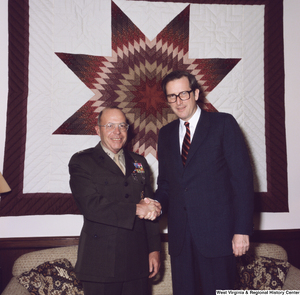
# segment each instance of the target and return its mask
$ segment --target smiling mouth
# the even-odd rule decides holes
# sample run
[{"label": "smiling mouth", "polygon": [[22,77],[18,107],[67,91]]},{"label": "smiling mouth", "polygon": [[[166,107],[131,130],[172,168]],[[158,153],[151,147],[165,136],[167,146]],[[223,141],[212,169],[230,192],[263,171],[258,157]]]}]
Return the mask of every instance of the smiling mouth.
[{"label": "smiling mouth", "polygon": [[121,141],[123,139],[121,138],[111,138],[111,140],[116,141]]}]

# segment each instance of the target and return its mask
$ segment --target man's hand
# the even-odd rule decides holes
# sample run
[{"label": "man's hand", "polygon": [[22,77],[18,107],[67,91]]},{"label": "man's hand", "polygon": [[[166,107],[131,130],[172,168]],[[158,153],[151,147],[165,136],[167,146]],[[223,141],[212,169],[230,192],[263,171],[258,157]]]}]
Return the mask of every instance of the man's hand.
[{"label": "man's hand", "polygon": [[139,204],[136,205],[136,216],[137,214],[140,219],[146,219],[153,220],[160,216],[161,211],[161,207],[160,203],[153,200],[149,198],[145,198],[140,201]]},{"label": "man's hand", "polygon": [[158,272],[160,267],[160,252],[158,251],[154,251],[149,254],[149,274],[150,272],[149,278],[151,278],[155,276]]},{"label": "man's hand", "polygon": [[[161,211],[162,209],[161,204],[157,201],[150,198],[144,198],[145,203],[150,204],[155,206],[155,209],[157,216],[155,217],[159,217],[161,215]],[[146,219],[151,219],[148,217],[150,217],[148,213],[148,216],[143,217]]]},{"label": "man's hand", "polygon": [[249,249],[249,244],[250,246],[249,240],[249,236],[247,235],[235,234],[233,237],[232,241],[232,245],[233,253],[236,257],[244,255]]}]

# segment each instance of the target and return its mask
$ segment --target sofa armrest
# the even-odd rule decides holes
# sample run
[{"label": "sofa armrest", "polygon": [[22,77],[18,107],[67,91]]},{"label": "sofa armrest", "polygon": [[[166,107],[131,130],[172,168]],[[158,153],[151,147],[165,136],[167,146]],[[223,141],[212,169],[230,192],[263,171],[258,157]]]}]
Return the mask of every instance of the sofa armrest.
[{"label": "sofa armrest", "polygon": [[284,290],[300,290],[300,269],[297,268],[292,265],[291,266],[287,274],[286,280],[285,281],[283,287]]},{"label": "sofa armrest", "polygon": [[26,271],[30,271],[31,269],[36,267],[44,262],[51,261],[62,258],[65,258],[69,260],[74,267],[77,259],[77,252],[78,246],[69,246],[67,247],[63,247],[53,248],[42,250],[32,252],[24,254],[17,259],[14,263],[12,272],[13,276],[9,283],[4,290],[1,295],[31,295],[18,281],[16,277],[17,277]]},{"label": "sofa armrest", "polygon": [[250,243],[249,254],[253,254],[257,256],[263,256],[263,257],[279,259],[284,261],[288,261],[288,258],[287,253],[284,248],[278,245],[269,243]]},{"label": "sofa armrest", "polygon": [[8,284],[4,290],[1,294],[2,295],[30,295],[30,294],[27,289],[22,286],[18,281],[16,277],[13,277]]},{"label": "sofa armrest", "polygon": [[74,267],[77,259],[77,252],[78,246],[69,246],[67,247],[63,247],[53,248],[42,250],[32,252],[24,254],[17,259],[14,263],[12,271],[13,276],[17,277],[26,271],[30,271],[32,268],[36,267],[45,262],[50,261],[57,260],[55,259],[65,258],[69,260]]}]

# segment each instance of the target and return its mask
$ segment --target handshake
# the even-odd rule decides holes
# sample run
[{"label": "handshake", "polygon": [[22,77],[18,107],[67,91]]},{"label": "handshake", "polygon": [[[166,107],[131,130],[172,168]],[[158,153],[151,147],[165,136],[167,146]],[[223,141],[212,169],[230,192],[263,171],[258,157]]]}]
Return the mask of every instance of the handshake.
[{"label": "handshake", "polygon": [[141,219],[155,220],[156,218],[160,216],[161,212],[161,204],[158,202],[150,198],[143,198],[136,206],[136,215]]}]

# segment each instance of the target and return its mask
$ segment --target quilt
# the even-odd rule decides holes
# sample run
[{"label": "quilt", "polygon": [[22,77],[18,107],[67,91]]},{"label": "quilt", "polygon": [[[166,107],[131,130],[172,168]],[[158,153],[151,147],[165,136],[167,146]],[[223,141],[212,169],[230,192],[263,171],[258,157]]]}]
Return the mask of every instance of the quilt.
[{"label": "quilt", "polygon": [[262,212],[288,212],[288,197],[284,107],[283,15],[283,0],[251,0],[159,1],[101,0],[97,1],[63,0],[10,0],[9,5],[9,85],[6,142],[3,174],[13,190],[2,196],[0,211],[1,216],[52,214],[79,214],[69,189],[68,161],[74,152],[97,145],[99,140],[94,130],[99,112],[106,106],[118,106],[124,111],[130,123],[130,135],[127,148],[145,156],[152,169],[154,190],[157,173],[157,139],[160,128],[176,118],[164,100],[160,85],[163,76],[176,69],[184,69],[195,75],[202,88],[200,107],[205,111],[231,113],[237,120],[243,132],[251,156],[254,173],[256,210]]}]

